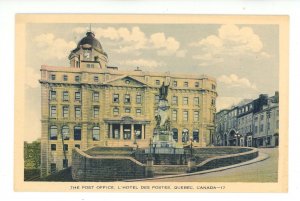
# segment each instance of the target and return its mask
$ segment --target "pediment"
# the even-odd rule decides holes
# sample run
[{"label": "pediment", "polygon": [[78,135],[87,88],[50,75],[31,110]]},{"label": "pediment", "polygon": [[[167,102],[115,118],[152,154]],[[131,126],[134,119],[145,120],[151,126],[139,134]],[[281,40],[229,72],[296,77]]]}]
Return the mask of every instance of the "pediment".
[{"label": "pediment", "polygon": [[106,84],[114,86],[125,86],[142,87],[148,85],[143,81],[128,75],[123,75],[125,76],[120,76],[112,79],[105,82],[104,84]]}]

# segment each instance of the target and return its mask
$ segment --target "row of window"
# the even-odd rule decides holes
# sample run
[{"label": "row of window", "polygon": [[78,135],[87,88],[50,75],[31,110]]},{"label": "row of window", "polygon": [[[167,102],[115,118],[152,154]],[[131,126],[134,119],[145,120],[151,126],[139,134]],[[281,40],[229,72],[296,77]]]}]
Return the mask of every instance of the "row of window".
[{"label": "row of window", "polygon": [[[50,105],[50,118],[57,118],[57,106],[52,105],[51,107]],[[65,118],[69,118],[69,106],[62,106],[62,117]],[[92,112],[93,118],[98,118],[100,113],[100,109],[99,106],[94,106],[93,109],[93,114]],[[75,118],[81,118],[81,106],[75,106],[74,108],[75,114]],[[112,113],[113,111],[113,115],[119,115],[120,112],[118,107],[114,107]],[[134,111],[136,111],[136,115],[138,115],[138,116],[142,114],[142,112],[141,108],[138,108]],[[126,107],[125,109],[124,107],[124,112],[127,113],[131,113],[131,108]]]},{"label": "row of window", "polygon": [[[130,94],[124,94],[124,103],[127,104],[131,103],[131,98]],[[118,94],[113,94],[113,100],[112,98],[113,103],[119,103],[120,101],[120,95]],[[137,94],[136,97],[136,104],[141,104],[142,102],[142,96],[139,94]]]},{"label": "row of window", "polygon": [[[178,85],[178,81],[175,81],[175,79],[172,83],[173,88],[174,87],[177,87]],[[184,81],[183,84],[184,87],[189,87],[189,83],[188,81]],[[200,88],[200,83],[198,82],[194,82],[194,87],[198,88],[199,86]],[[159,80],[155,80],[155,84],[157,85],[161,85],[161,81]],[[215,90],[216,89],[216,85],[214,84],[212,84],[211,87],[212,90]]]},{"label": "row of window", "polygon": [[[55,90],[51,90],[49,94],[49,99],[52,100],[57,100],[57,92]],[[69,101],[69,92],[67,91],[63,91],[62,94],[62,100],[65,101]],[[77,91],[78,92],[75,92],[74,96],[74,100],[76,101],[80,101],[81,99],[81,92]],[[99,92],[94,92],[93,95],[93,100],[95,101],[99,101]]]},{"label": "row of window", "polygon": [[[51,125],[49,131],[50,132],[49,139],[52,140],[57,140],[58,138],[58,127],[54,125]],[[73,139],[76,141],[80,141],[82,137],[82,130],[80,126],[75,126],[74,128],[73,135]],[[61,134],[64,140],[69,140],[70,138],[70,130],[68,126],[63,126],[61,129]],[[95,141],[99,141],[100,139],[100,128],[96,126],[92,128],[92,139]]]},{"label": "row of window", "polygon": [[[77,75],[74,77],[74,81],[76,82],[80,82],[81,78],[79,75]],[[55,81],[56,79],[56,74],[51,74],[50,76],[50,80]],[[68,81],[68,75],[63,75],[63,81]]]},{"label": "row of window", "polygon": [[[183,121],[189,121],[189,112],[187,111],[183,111],[182,115],[183,119]],[[176,110],[172,110],[172,119],[173,121],[177,121],[178,115],[178,111]],[[199,111],[194,111],[193,114],[193,119],[195,122],[199,121]]]},{"label": "row of window", "polygon": [[[51,144],[50,147],[51,151],[56,151],[57,145],[55,144]],[[64,151],[68,151],[69,149],[69,148],[68,144],[64,144],[63,149]],[[75,144],[74,148],[75,147],[79,149],[80,149],[80,144]]]},{"label": "row of window", "polygon": [[[131,102],[131,95],[129,94],[124,94],[124,103],[126,104],[130,104]],[[63,91],[62,94],[62,100],[65,101],[69,101],[69,92],[67,91]],[[55,90],[51,90],[50,93],[50,100],[56,100],[57,98],[57,93]],[[93,92],[92,95],[92,99],[94,102],[98,102],[99,100],[99,92]],[[120,95],[118,94],[113,94],[113,100],[112,98],[113,103],[119,103],[120,101]],[[81,100],[81,92],[77,91],[74,97],[76,102]],[[142,102],[142,96],[139,94],[137,94],[136,97],[136,104],[141,104]],[[178,96],[172,96],[172,104],[174,105],[178,105]],[[182,104],[185,105],[189,105],[189,97],[183,97],[182,100]],[[194,97],[193,100],[193,104],[195,105],[199,105],[200,101],[199,102],[199,97]],[[155,95],[155,103],[158,103],[159,101],[159,95]],[[211,105],[215,105],[215,99],[212,99]]]}]

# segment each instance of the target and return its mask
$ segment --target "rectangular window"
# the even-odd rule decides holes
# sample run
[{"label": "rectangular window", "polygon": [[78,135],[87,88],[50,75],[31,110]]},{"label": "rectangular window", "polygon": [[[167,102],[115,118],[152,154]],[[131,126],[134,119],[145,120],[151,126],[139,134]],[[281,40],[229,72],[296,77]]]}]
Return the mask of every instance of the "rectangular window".
[{"label": "rectangular window", "polygon": [[69,107],[67,106],[63,106],[63,117],[65,118],[69,117]]},{"label": "rectangular window", "polygon": [[173,121],[177,121],[177,110],[172,110],[172,119]]},{"label": "rectangular window", "polygon": [[195,82],[195,87],[199,87],[199,82]]},{"label": "rectangular window", "polygon": [[113,101],[114,103],[118,103],[119,101],[119,94],[113,94]]},{"label": "rectangular window", "polygon": [[177,81],[173,81],[173,87],[177,87]]},{"label": "rectangular window", "polygon": [[63,159],[63,168],[65,168],[63,169],[68,168],[68,159]]},{"label": "rectangular window", "polygon": [[188,82],[184,82],[184,87],[188,87],[189,86]]},{"label": "rectangular window", "polygon": [[260,132],[263,132],[264,130],[264,125],[262,123],[260,126]]},{"label": "rectangular window", "polygon": [[155,95],[155,102],[156,104],[159,103],[159,95]]},{"label": "rectangular window", "polygon": [[98,82],[99,80],[98,76],[94,76],[94,82]]},{"label": "rectangular window", "polygon": [[51,174],[56,173],[56,163],[51,163],[50,166],[50,170]]},{"label": "rectangular window", "polygon": [[68,76],[67,75],[63,75],[63,81],[68,81]]},{"label": "rectangular window", "polygon": [[56,91],[51,90],[50,93],[50,100],[56,100]]},{"label": "rectangular window", "polygon": [[69,145],[65,144],[64,144],[63,148],[64,146],[64,151],[68,151],[68,146]]},{"label": "rectangular window", "polygon": [[136,109],[136,115],[140,116],[141,114],[141,109]]},{"label": "rectangular window", "polygon": [[113,108],[113,115],[119,115],[119,108]]},{"label": "rectangular window", "polygon": [[51,80],[56,80],[56,75],[55,74],[51,74]]},{"label": "rectangular window", "polygon": [[77,106],[75,108],[75,118],[81,118],[81,107]]},{"label": "rectangular window", "polygon": [[183,105],[188,105],[188,97],[183,97]]},{"label": "rectangular window", "polygon": [[51,151],[56,151],[56,144],[51,144]]},{"label": "rectangular window", "polygon": [[130,103],[130,94],[125,94],[124,99],[124,103]]},{"label": "rectangular window", "polygon": [[183,111],[183,119],[184,121],[188,121],[188,111]]},{"label": "rectangular window", "polygon": [[81,127],[77,126],[75,126],[74,129],[74,140],[81,140]]},{"label": "rectangular window", "polygon": [[75,76],[75,82],[80,82],[80,76]]},{"label": "rectangular window", "polygon": [[56,106],[50,106],[50,117],[56,117],[57,115],[57,113]]},{"label": "rectangular window", "polygon": [[194,97],[194,105],[199,105],[199,97]]},{"label": "rectangular window", "polygon": [[261,122],[264,118],[264,115],[262,114],[260,117]]},{"label": "rectangular window", "polygon": [[156,80],[156,85],[160,85],[160,80]]},{"label": "rectangular window", "polygon": [[99,100],[99,92],[93,92],[93,100],[94,102],[98,102]]},{"label": "rectangular window", "polygon": [[94,118],[98,118],[99,116],[99,107],[94,107],[93,110],[93,114]]},{"label": "rectangular window", "polygon": [[177,105],[178,105],[178,97],[177,96],[173,96],[172,99],[172,104]]},{"label": "rectangular window", "polygon": [[212,90],[215,90],[216,88],[216,87],[213,83],[212,85]]},{"label": "rectangular window", "polygon": [[279,129],[279,120],[277,120],[276,123],[276,128]]},{"label": "rectangular window", "polygon": [[63,94],[63,101],[68,101],[69,99],[69,95],[68,91],[64,91]]},{"label": "rectangular window", "polygon": [[125,113],[130,113],[131,111],[131,109],[129,108],[125,108]]},{"label": "rectangular window", "polygon": [[75,147],[79,149],[80,149],[80,145],[79,144],[75,144]]},{"label": "rectangular window", "polygon": [[195,122],[199,121],[199,112],[198,111],[194,111],[194,121],[197,121]]},{"label": "rectangular window", "polygon": [[75,92],[75,101],[80,101],[81,99],[81,93],[79,92]]},{"label": "rectangular window", "polygon": [[137,104],[141,104],[142,99],[141,101],[141,95],[137,94],[139,95],[136,95],[136,102]]}]

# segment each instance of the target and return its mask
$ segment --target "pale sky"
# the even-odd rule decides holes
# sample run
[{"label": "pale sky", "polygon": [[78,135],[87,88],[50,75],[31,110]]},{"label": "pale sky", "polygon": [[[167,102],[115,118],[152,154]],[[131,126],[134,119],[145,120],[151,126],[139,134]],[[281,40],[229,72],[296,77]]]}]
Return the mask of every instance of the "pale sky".
[{"label": "pale sky", "polygon": [[[226,24],[187,24],[183,25],[165,24],[92,24],[92,29],[108,56],[110,66],[118,66],[120,70],[133,70],[138,66],[143,70],[149,71],[205,74],[215,77],[217,81],[217,91],[219,95],[217,99],[217,111],[230,107],[244,99],[256,98],[261,93],[272,95],[279,88],[278,71],[279,50],[278,25],[248,25]],[[40,137],[41,128],[40,124],[40,85],[37,81],[40,77],[40,66],[44,64],[54,66],[69,66],[68,56],[71,50],[75,48],[78,41],[85,36],[90,24],[56,24],[27,24],[26,31],[26,97],[25,108],[27,125],[25,131],[24,140],[31,141]]]}]

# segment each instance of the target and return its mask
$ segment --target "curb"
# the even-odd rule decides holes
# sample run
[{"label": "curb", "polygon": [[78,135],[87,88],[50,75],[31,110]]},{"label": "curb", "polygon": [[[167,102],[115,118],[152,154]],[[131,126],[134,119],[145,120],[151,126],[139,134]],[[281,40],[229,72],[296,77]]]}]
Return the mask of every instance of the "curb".
[{"label": "curb", "polygon": [[263,161],[269,158],[269,155],[265,153],[259,152],[259,156],[254,159],[244,162],[228,166],[218,168],[207,170],[197,172],[180,174],[176,175],[161,176],[157,177],[149,178],[138,179],[128,180],[124,180],[124,182],[132,182],[139,181],[156,180],[161,179],[172,178],[188,176],[205,174],[215,172],[223,171],[225,170],[243,166],[259,162]]}]

